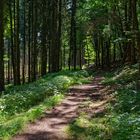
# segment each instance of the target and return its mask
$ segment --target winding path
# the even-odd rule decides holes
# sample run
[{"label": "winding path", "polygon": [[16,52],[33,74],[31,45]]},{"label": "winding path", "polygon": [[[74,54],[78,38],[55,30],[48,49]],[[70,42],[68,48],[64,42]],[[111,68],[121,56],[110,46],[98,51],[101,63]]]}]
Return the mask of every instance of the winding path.
[{"label": "winding path", "polygon": [[[72,122],[78,117],[80,112],[84,111],[88,113],[92,117],[97,114],[101,114],[105,111],[105,107],[108,100],[107,101],[107,97],[106,90],[109,91],[108,87],[104,87],[101,83],[102,77],[95,77],[93,81],[89,84],[74,86],[70,88],[68,94],[61,104],[57,106],[53,109],[50,111],[46,111],[45,113],[45,117],[41,119],[36,121],[35,123],[29,124],[22,134],[16,136],[11,140],[69,140],[68,136],[67,135],[64,130],[65,130],[66,126]],[[88,103],[90,100],[90,107],[87,108],[84,104]]]}]

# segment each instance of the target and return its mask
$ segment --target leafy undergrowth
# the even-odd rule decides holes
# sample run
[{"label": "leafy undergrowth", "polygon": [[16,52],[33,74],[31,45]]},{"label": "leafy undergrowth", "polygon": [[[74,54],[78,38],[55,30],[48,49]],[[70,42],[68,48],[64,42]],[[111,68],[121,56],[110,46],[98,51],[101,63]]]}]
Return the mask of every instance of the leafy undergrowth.
[{"label": "leafy undergrowth", "polygon": [[112,129],[108,127],[107,121],[105,117],[103,118],[99,117],[90,119],[89,118],[87,115],[83,115],[83,114],[78,118],[66,128],[66,131],[70,138],[70,139],[75,140],[109,140],[111,136],[111,132],[110,129]]},{"label": "leafy undergrowth", "polygon": [[98,116],[90,118],[86,115],[82,115],[74,122],[68,127],[67,132],[72,138],[72,139],[83,140],[140,140],[140,94],[136,89],[136,82],[138,75],[138,68],[137,64],[132,66],[128,66],[121,68],[114,72],[105,72],[101,74],[105,77],[102,82],[106,87],[108,86],[117,87],[117,88],[113,94],[114,98],[113,97],[113,102],[110,102],[107,107],[107,112],[106,114],[102,116]]},{"label": "leafy undergrowth", "polygon": [[43,113],[46,109],[50,109],[57,104],[63,99],[64,95],[64,94],[69,87],[70,86],[74,84],[80,84],[84,83],[89,82],[89,74],[85,71],[64,71],[57,73],[49,74],[43,78],[33,83],[15,87],[8,87],[1,97],[0,100],[0,139],[7,139],[18,132],[21,131],[28,122],[33,121],[38,118],[43,116],[44,113]]}]

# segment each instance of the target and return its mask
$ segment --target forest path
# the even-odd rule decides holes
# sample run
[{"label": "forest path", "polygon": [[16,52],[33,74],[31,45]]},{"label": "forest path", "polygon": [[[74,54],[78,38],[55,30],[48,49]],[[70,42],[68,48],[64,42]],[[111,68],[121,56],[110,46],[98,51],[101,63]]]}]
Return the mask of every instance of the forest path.
[{"label": "forest path", "polygon": [[70,139],[65,132],[65,128],[77,118],[80,114],[80,113],[85,112],[91,117],[102,114],[105,112],[106,105],[109,100],[110,92],[111,91],[110,87],[106,87],[101,84],[101,79],[102,81],[103,77],[98,76],[94,78],[94,79],[90,84],[78,85],[74,86],[70,88],[68,94],[61,104],[57,106],[53,109],[50,111],[46,111],[45,113],[45,117],[31,124],[29,124],[22,134],[16,136],[11,140],[68,140]]}]

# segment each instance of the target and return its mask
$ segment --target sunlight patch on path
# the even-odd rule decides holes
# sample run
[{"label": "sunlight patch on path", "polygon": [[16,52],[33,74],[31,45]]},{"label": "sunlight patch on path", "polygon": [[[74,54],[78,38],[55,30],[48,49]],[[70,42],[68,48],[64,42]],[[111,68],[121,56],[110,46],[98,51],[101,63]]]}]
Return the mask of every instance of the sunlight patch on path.
[{"label": "sunlight patch on path", "polygon": [[105,88],[101,83],[102,77],[96,77],[92,83],[90,84],[80,85],[71,87],[67,96],[63,101],[61,104],[54,108],[50,111],[46,111],[45,113],[45,117],[41,119],[36,121],[35,123],[29,124],[22,134],[16,136],[11,140],[67,140],[69,139],[67,135],[64,131],[66,127],[78,117],[81,112],[87,112],[90,114],[89,115],[93,116],[99,112],[103,112],[105,108],[107,101],[108,100],[104,100],[104,96],[100,91],[104,89]]}]

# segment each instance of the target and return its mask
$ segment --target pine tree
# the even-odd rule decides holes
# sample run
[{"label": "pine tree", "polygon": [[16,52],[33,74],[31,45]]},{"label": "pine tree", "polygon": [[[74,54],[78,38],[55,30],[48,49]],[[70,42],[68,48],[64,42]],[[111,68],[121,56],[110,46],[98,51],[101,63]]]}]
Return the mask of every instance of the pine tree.
[{"label": "pine tree", "polygon": [[3,18],[4,20],[3,16],[4,6],[4,0],[0,0],[0,92],[4,90],[4,24],[3,26],[4,23]]}]

